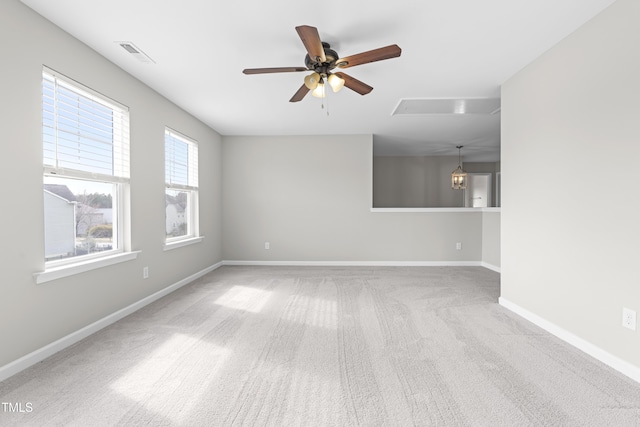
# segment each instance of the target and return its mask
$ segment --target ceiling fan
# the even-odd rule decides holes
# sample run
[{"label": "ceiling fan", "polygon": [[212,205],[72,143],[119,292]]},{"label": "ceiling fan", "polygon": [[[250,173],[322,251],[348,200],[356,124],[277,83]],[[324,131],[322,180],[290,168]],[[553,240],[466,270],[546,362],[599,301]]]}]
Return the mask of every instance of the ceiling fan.
[{"label": "ceiling fan", "polygon": [[372,87],[342,72],[332,72],[336,68],[346,68],[367,63],[398,57],[402,54],[400,47],[395,44],[349,56],[341,58],[335,50],[331,49],[329,44],[321,41],[317,28],[304,25],[295,28],[308,53],[305,57],[305,67],[285,67],[244,69],[243,74],[256,74],[313,71],[304,78],[304,83],[292,97],[289,102],[297,102],[302,100],[310,90],[314,96],[324,98],[325,82],[331,86],[334,92],[338,91],[344,86],[362,95],[372,92]]}]

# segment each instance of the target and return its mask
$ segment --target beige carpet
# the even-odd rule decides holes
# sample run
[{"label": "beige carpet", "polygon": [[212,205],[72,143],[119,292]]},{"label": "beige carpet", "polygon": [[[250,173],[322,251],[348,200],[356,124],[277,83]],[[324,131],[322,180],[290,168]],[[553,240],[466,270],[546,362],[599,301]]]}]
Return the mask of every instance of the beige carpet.
[{"label": "beige carpet", "polygon": [[628,379],[497,305],[500,275],[480,267],[361,268],[227,267],[217,270],[47,360],[0,384],[0,402],[30,404],[31,412],[15,413],[0,410],[0,425],[35,426],[61,425],[94,426],[110,425],[265,426],[640,426],[640,385]]}]

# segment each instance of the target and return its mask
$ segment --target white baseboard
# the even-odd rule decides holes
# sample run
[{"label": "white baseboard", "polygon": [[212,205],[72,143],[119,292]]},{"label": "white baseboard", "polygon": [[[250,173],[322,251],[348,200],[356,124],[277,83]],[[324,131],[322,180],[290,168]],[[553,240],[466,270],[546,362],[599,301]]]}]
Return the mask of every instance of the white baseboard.
[{"label": "white baseboard", "polygon": [[613,355],[585,340],[529,311],[502,297],[499,297],[499,304],[504,307],[538,326],[548,332],[582,351],[619,372],[640,383],[640,368],[621,359]]},{"label": "white baseboard", "polygon": [[400,267],[423,266],[485,266],[479,261],[266,261],[244,260],[224,260],[222,265],[241,266],[325,266],[329,267],[342,266],[364,267],[377,266],[396,266]]},{"label": "white baseboard", "polygon": [[501,267],[496,266],[485,262],[481,262],[481,266],[493,271],[498,272],[496,273],[501,273]]},{"label": "white baseboard", "polygon": [[169,294],[204,275],[220,267],[224,264],[220,262],[211,266],[138,301],[99,320],[39,349],[32,352],[6,365],[0,367],[0,382],[62,350],[72,345],[106,327],[129,315],[151,303]]}]

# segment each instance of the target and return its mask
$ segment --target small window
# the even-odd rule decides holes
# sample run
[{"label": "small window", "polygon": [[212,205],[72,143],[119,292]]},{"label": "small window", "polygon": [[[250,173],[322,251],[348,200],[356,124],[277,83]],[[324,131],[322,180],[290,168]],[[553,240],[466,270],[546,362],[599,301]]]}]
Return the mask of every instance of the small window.
[{"label": "small window", "polygon": [[78,262],[85,259],[96,258],[124,251],[124,231],[128,218],[124,217],[125,190],[129,183],[129,113],[127,108],[51,70],[44,68],[42,84],[43,95],[42,112],[43,135],[45,263],[50,267]]},{"label": "small window", "polygon": [[172,130],[167,128],[165,132],[165,225],[166,243],[171,243],[199,236],[198,223],[198,144],[193,140]]}]

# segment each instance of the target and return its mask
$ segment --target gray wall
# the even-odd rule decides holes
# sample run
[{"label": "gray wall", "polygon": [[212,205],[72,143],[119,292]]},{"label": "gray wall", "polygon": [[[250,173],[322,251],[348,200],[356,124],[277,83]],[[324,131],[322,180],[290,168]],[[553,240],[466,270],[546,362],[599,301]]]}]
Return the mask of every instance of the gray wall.
[{"label": "gray wall", "polygon": [[501,238],[501,211],[490,211],[483,213],[482,226],[482,261],[491,267],[501,268],[501,248],[500,244]]},{"label": "gray wall", "polygon": [[[0,272],[0,367],[180,280],[213,265],[221,259],[221,138],[218,134],[32,11],[16,0],[3,0],[0,4],[0,50],[3,60],[0,68],[2,139],[4,185],[0,223],[4,225],[0,253],[2,265]],[[131,125],[131,178],[132,248],[143,251],[136,260],[37,285],[32,274],[44,270],[43,205],[41,119],[41,75],[44,64],[130,107]],[[164,252],[164,128],[165,124],[199,141],[200,175],[200,229],[205,238],[202,243]],[[150,266],[150,280],[142,280],[142,266]]]},{"label": "gray wall", "polygon": [[[348,136],[223,137],[223,187],[224,259],[235,261],[482,261],[482,212],[437,212],[389,213],[371,212],[372,200],[372,135]],[[456,242],[462,242],[462,250],[455,250]],[[264,250],[264,243],[268,241],[272,249]]]},{"label": "gray wall", "polygon": [[502,297],[619,358],[640,368],[640,333],[621,328],[622,306],[640,311],[640,275],[638,271],[640,224],[638,213],[640,202],[633,189],[637,186],[637,164],[640,157],[640,77],[640,24],[640,3],[636,0],[619,0],[598,16],[525,68],[502,86],[502,167],[504,178],[502,186]]},{"label": "gray wall", "polygon": [[460,207],[464,206],[463,191],[451,189],[451,174],[458,165],[458,156],[421,156],[409,157],[405,156],[393,157],[383,157],[375,156],[373,160],[373,207]]}]

